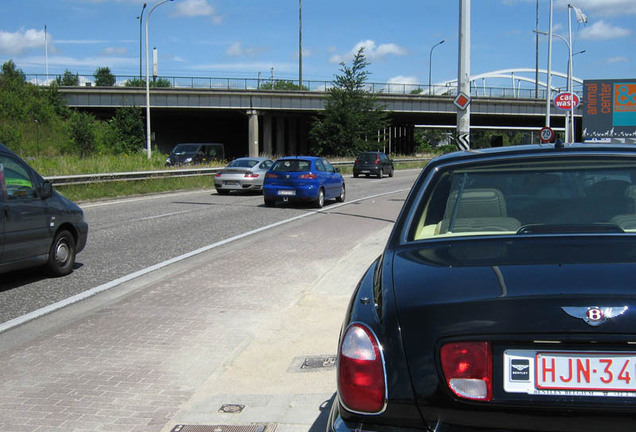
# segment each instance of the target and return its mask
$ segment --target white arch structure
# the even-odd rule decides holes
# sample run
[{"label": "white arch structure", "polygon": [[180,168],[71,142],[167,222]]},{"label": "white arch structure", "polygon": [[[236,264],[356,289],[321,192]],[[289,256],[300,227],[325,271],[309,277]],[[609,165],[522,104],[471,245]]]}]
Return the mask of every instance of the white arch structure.
[{"label": "white arch structure", "polygon": [[[480,86],[476,83],[480,80],[483,82],[481,88],[486,88],[486,79],[503,79],[512,81],[512,89],[518,92],[521,88],[522,83],[538,84],[541,88],[546,89],[548,84],[544,81],[536,81],[535,78],[537,71],[535,68],[516,68],[512,69],[506,69],[488,72],[476,75],[470,77],[471,89],[474,89],[478,96]],[[453,79],[433,86],[433,94],[442,94],[448,90],[448,88],[457,85],[457,79]],[[552,76],[563,78],[567,88],[567,81],[568,75],[557,71],[551,71]],[[573,83],[583,85],[583,80],[573,76]],[[551,87],[552,91],[557,92],[566,89],[552,85]],[[539,73],[547,77],[547,70],[543,69],[539,69]],[[532,77],[528,77],[520,74],[532,74]]]}]

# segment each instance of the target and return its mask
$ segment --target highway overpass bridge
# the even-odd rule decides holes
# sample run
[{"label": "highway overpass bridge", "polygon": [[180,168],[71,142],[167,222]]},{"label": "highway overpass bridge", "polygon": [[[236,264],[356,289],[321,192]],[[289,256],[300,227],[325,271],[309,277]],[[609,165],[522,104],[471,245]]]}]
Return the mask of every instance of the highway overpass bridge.
[{"label": "highway overpass bridge", "polygon": [[[254,89],[182,88],[154,88],[150,90],[151,123],[155,145],[163,152],[168,152],[177,142],[224,142],[228,158],[257,153],[272,155],[302,154],[307,152],[307,137],[312,118],[324,108],[326,92],[322,91],[287,91]],[[418,94],[381,92],[377,94],[379,103],[385,106],[390,115],[391,127],[372,138],[382,142],[386,152],[409,155],[414,149],[413,131],[418,125],[442,128],[454,133],[456,123],[455,88],[447,87],[445,91],[431,91]],[[523,94],[510,89],[475,88],[470,106],[471,114],[471,129],[529,130],[537,132],[545,125],[545,96],[534,97],[529,93]],[[145,107],[145,89],[124,86],[108,87],[85,86],[81,87],[61,87],[60,91],[72,107],[90,112],[101,118],[111,118],[116,108],[124,106]],[[557,130],[564,128],[564,112],[551,108],[551,126]],[[581,111],[576,109],[576,136],[581,138]]]}]

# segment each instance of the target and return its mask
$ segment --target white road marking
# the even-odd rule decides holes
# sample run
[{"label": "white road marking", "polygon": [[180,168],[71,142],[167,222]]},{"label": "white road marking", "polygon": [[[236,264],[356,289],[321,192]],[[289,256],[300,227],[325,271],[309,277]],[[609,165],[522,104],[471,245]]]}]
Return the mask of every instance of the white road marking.
[{"label": "white road marking", "polygon": [[383,196],[402,192],[410,190],[409,188],[373,195],[358,199],[329,206],[327,209],[323,209],[310,212],[274,223],[206,246],[127,275],[88,290],[53,304],[47,306],[0,324],[0,333],[63,308],[70,305],[83,300],[137,278],[167,266],[246,237],[319,213],[323,213],[327,210],[332,210],[350,204]]}]

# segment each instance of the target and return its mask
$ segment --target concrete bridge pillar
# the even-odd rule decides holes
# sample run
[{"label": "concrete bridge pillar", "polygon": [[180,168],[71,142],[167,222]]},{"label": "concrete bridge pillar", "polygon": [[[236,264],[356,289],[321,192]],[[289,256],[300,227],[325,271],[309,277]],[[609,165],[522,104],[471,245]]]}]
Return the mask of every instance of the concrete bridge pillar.
[{"label": "concrete bridge pillar", "polygon": [[251,157],[255,157],[259,156],[259,126],[258,111],[252,110],[247,113],[249,117],[248,126],[248,134],[249,144],[248,142],[249,156]]},{"label": "concrete bridge pillar", "polygon": [[297,136],[296,123],[296,119],[292,117],[287,119],[287,129],[288,155],[298,155]]}]

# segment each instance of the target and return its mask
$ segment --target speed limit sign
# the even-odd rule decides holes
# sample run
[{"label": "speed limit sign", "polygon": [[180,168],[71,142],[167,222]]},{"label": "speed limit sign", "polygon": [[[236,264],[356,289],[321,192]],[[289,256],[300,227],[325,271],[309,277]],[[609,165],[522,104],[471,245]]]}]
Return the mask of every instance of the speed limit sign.
[{"label": "speed limit sign", "polygon": [[547,127],[543,127],[540,131],[540,138],[542,142],[543,143],[547,143],[551,141],[554,137],[554,132],[552,128],[545,126]]}]

